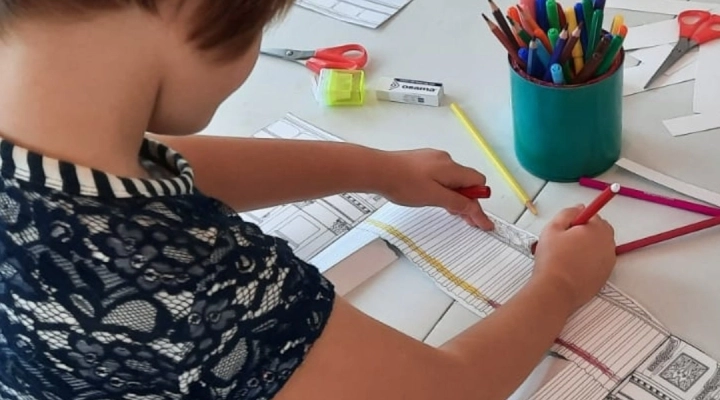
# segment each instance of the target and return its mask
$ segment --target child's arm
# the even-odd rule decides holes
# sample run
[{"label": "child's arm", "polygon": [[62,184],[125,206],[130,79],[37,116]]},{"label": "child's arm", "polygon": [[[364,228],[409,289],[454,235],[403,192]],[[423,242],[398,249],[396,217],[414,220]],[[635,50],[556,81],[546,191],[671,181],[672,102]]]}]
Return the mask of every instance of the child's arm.
[{"label": "child's arm", "polygon": [[360,192],[380,194],[397,203],[412,206],[434,205],[463,216],[472,223],[489,230],[492,225],[477,202],[459,195],[453,189],[485,184],[485,177],[477,171],[457,164],[444,152],[428,150],[389,152],[346,143],[316,141],[218,137],[202,135],[186,137],[153,136],[154,139],[161,141],[182,154],[195,170],[197,186],[204,192],[225,202],[238,211],[250,210],[346,192]]},{"label": "child's arm", "polygon": [[305,360],[276,399],[357,400],[365,399],[462,400],[496,400],[507,399],[539,363],[561,331],[568,317],[597,293],[607,279],[615,263],[613,229],[597,216],[587,225],[567,229],[580,209],[571,209],[563,212],[546,229],[538,244],[534,275],[529,282],[509,301],[484,320],[472,326],[439,348],[434,348],[406,336],[364,315],[339,298],[325,330]]}]

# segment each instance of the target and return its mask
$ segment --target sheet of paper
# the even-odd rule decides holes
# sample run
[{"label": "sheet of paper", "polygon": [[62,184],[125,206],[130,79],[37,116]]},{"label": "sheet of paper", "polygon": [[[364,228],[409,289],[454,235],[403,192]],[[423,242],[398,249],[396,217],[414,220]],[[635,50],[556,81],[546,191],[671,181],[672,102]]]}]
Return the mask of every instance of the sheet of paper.
[{"label": "sheet of paper", "polygon": [[333,18],[354,24],[374,29],[380,26],[406,6],[411,0],[296,0],[295,4]]},{"label": "sheet of paper", "polygon": [[[531,276],[534,260],[529,249],[537,237],[491,215],[497,228],[492,232],[485,232],[469,226],[463,221],[438,208],[411,208],[387,204],[356,228],[375,233],[396,247],[457,301],[481,317],[486,317],[500,307],[522,288]],[[608,283],[597,296],[571,316],[552,349],[569,360],[570,364],[535,393],[532,398],[547,400],[565,399],[602,400],[622,382],[636,371],[670,336],[669,332],[646,310]]]},{"label": "sheet of paper", "polygon": [[[606,0],[606,8],[620,9],[661,14],[672,15],[676,15],[685,10],[695,9],[704,10],[710,10],[718,7],[718,4],[691,1],[673,0]],[[632,33],[632,29],[630,26],[628,36]]]},{"label": "sheet of paper", "polygon": [[627,36],[623,43],[623,48],[627,51],[667,44],[673,44],[678,41],[679,27],[677,20],[675,18],[644,25],[629,27]]},{"label": "sheet of paper", "polygon": [[696,113],[718,113],[720,107],[720,40],[716,40],[701,45],[698,54],[696,79],[693,102],[693,111]]},{"label": "sheet of paper", "polygon": [[[378,195],[347,193],[315,200],[251,211],[241,214],[244,219],[257,225],[267,234],[279,237],[287,241],[299,257],[312,263],[315,256],[366,218],[387,201]],[[341,141],[340,139],[310,124],[289,113],[286,117],[266,127],[253,136],[260,138]],[[320,267],[322,273],[330,266],[326,260]]]},{"label": "sheet of paper", "polygon": [[616,165],[637,175],[673,190],[677,192],[712,205],[720,206],[720,194],[691,184],[669,176],[652,169],[639,164],[626,158],[620,158],[616,163]]},{"label": "sheet of paper", "polygon": [[628,53],[625,56],[624,64],[624,68],[626,69],[635,67],[639,65],[640,64],[640,60]]},{"label": "sheet of paper", "polygon": [[663,124],[672,136],[681,136],[720,128],[720,114],[714,113],[707,114],[697,114],[665,120],[663,120]]},{"label": "sheet of paper", "polygon": [[645,91],[644,87],[672,50],[673,46],[668,44],[637,50],[632,53],[633,56],[641,60],[640,65],[624,70],[623,85],[623,96],[627,96]]}]

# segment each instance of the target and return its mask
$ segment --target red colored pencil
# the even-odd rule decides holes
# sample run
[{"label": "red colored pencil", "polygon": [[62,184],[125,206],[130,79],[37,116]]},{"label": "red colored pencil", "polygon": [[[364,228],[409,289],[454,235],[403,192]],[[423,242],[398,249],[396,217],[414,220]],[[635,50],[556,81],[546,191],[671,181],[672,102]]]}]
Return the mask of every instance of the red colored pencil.
[{"label": "red colored pencil", "polygon": [[621,245],[616,247],[616,254],[619,255],[648,246],[665,241],[712,227],[720,225],[720,216],[715,216],[708,219],[695,223],[671,230],[634,241]]},{"label": "red colored pencil", "polygon": [[[607,204],[620,190],[620,184],[614,183],[603,190],[576,218],[571,224],[571,227],[585,224],[594,216],[599,212],[601,208]],[[536,242],[531,245],[530,249],[533,254],[535,253],[537,242]]]},{"label": "red colored pencil", "polygon": [[620,184],[615,183],[605,188],[575,219],[571,226],[584,225],[594,216],[620,191]]},{"label": "red colored pencil", "polygon": [[567,22],[566,15],[560,3],[558,2],[557,1],[556,6],[558,11],[559,21],[561,27],[565,27],[567,30]]},{"label": "red colored pencil", "polygon": [[489,198],[491,195],[491,188],[487,186],[473,186],[469,187],[458,189],[456,191],[466,197],[473,199],[480,199]]}]

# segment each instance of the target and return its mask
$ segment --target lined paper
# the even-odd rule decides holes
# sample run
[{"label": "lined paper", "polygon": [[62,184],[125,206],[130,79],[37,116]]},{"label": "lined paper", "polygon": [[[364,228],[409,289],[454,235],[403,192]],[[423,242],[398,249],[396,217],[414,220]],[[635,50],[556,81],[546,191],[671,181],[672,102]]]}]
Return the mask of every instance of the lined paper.
[{"label": "lined paper", "polygon": [[413,0],[296,0],[296,5],[342,21],[374,29],[379,27]]},{"label": "lined paper", "polygon": [[[715,374],[717,382],[701,374],[693,384],[683,381],[678,384],[694,387],[692,394],[702,394],[701,390],[720,390],[720,367],[705,354],[672,335],[646,309],[608,283],[597,296],[571,316],[552,348],[571,362],[532,395],[532,400],[556,400],[565,399],[604,400],[613,392],[620,399],[696,400],[696,398],[676,391],[666,397],[638,396],[632,383],[642,378],[646,393],[668,393],[668,382],[683,378],[680,374],[692,372],[685,370],[674,371],[688,365],[687,353],[677,352],[670,354],[657,352],[671,340],[682,348],[694,350],[694,359]],[[409,208],[388,203],[356,228],[377,234],[398,249],[458,302],[482,318],[488,316],[519,291],[530,278],[534,261],[529,249],[531,244],[537,240],[535,236],[489,214],[496,227],[493,232],[485,232],[469,226],[461,219],[450,215],[440,208]],[[648,373],[648,366],[653,363],[653,357],[665,363],[665,380]]]}]

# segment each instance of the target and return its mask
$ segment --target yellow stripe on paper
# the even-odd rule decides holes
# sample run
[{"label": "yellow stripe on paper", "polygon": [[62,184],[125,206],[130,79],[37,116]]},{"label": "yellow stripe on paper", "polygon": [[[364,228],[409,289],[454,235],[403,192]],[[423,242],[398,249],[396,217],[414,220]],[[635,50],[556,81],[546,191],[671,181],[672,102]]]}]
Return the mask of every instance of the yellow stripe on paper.
[{"label": "yellow stripe on paper", "polygon": [[456,275],[439,260],[426,252],[421,248],[410,238],[396,228],[392,226],[374,219],[367,219],[366,222],[379,228],[401,241],[409,247],[411,251],[416,253],[427,263],[431,266],[444,277],[471,295],[483,301],[494,308],[498,308],[499,304],[482,293],[480,290]]}]

